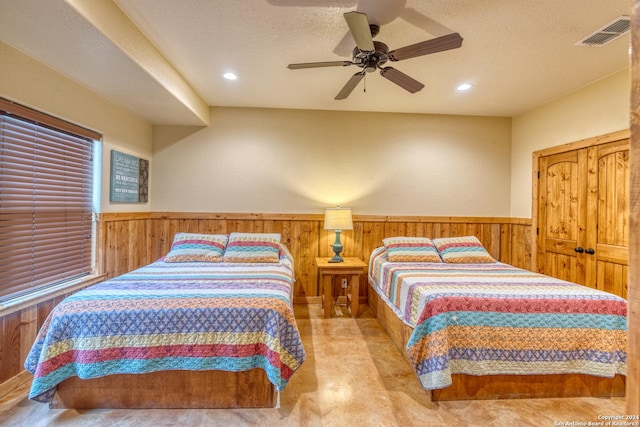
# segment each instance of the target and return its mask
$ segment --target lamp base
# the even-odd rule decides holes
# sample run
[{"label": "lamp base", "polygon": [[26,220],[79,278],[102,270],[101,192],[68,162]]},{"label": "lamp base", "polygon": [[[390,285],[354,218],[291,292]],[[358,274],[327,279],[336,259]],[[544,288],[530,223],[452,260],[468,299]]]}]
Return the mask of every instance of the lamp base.
[{"label": "lamp base", "polygon": [[336,235],[336,239],[332,247],[333,250],[335,254],[333,258],[328,261],[330,263],[337,263],[342,262],[344,261],[340,254],[343,250],[343,246],[340,240],[341,230],[335,230]]}]

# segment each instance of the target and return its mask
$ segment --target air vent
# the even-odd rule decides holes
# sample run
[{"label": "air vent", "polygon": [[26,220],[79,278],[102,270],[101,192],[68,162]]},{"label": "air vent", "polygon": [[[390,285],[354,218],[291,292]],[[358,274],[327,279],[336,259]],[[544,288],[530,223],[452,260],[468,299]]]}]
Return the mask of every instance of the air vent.
[{"label": "air vent", "polygon": [[577,43],[576,46],[602,46],[616,39],[629,31],[630,27],[630,18],[627,16],[622,16],[596,31]]}]

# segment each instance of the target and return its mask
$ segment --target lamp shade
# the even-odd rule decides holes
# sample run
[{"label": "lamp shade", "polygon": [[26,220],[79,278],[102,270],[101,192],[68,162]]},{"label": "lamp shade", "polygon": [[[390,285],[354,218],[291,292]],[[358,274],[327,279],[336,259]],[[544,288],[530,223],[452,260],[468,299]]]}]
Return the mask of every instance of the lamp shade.
[{"label": "lamp shade", "polygon": [[353,230],[352,216],[351,208],[345,208],[337,207],[335,208],[328,208],[325,210],[324,225],[324,230]]}]

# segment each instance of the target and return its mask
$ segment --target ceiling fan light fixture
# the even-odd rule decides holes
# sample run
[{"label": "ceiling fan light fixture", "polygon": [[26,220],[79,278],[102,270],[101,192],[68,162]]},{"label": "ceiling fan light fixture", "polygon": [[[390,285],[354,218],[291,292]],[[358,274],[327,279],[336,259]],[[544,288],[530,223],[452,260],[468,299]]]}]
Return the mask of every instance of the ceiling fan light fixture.
[{"label": "ceiling fan light fixture", "polygon": [[368,73],[376,71],[378,62],[375,58],[371,58],[367,59],[363,66],[363,70]]},{"label": "ceiling fan light fixture", "polygon": [[472,84],[468,83],[463,83],[459,85],[458,85],[456,89],[457,91],[461,91],[461,92],[470,90],[473,86]]}]

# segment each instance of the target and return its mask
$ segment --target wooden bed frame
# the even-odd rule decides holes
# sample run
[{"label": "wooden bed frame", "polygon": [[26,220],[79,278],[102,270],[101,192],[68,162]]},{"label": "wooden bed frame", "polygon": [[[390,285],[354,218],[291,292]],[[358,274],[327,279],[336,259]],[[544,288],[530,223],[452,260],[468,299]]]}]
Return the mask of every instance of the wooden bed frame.
[{"label": "wooden bed frame", "polygon": [[115,375],[85,380],[74,377],[68,379],[59,384],[54,398],[50,403],[50,408],[96,409],[101,408],[134,408],[138,409],[161,408],[187,409],[206,408],[264,408],[273,407],[275,403],[275,390],[262,369],[253,369],[248,371],[238,372],[216,371],[164,371],[146,374],[135,374]]},{"label": "wooden bed frame", "polygon": [[[452,385],[446,388],[430,391],[432,401],[501,399],[524,398],[588,397],[621,397],[625,395],[625,376],[617,375],[613,378],[606,378],[580,374],[546,375],[499,375],[477,376],[461,374],[453,374],[452,379]],[[407,361],[411,365],[405,350],[407,342],[413,331],[411,327],[406,325],[378,295],[369,283],[368,294],[368,302],[370,307],[399,350]]]}]

